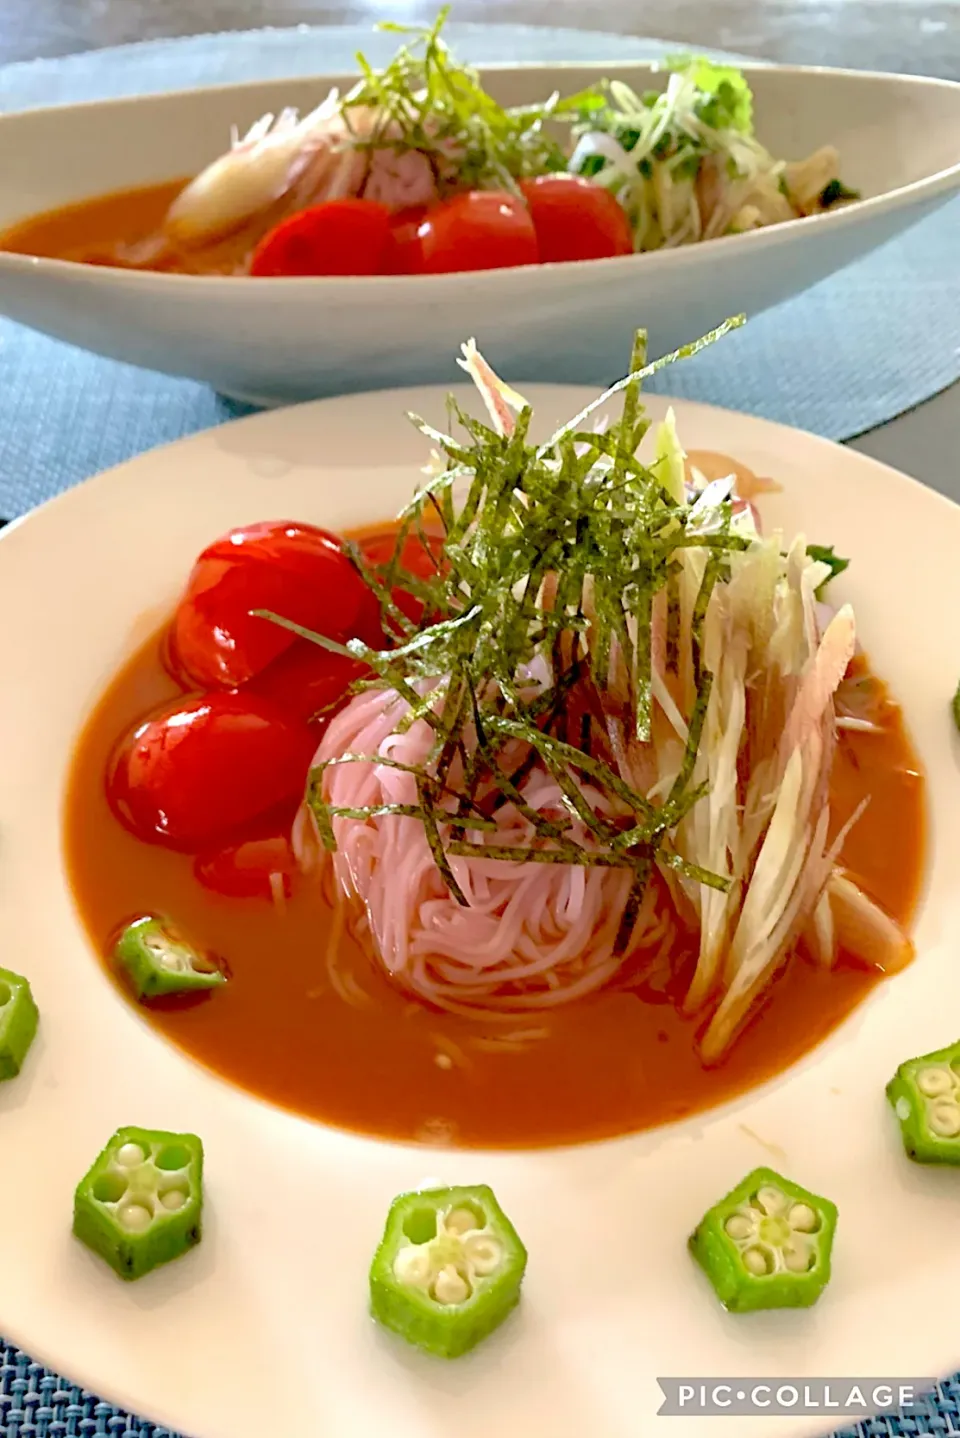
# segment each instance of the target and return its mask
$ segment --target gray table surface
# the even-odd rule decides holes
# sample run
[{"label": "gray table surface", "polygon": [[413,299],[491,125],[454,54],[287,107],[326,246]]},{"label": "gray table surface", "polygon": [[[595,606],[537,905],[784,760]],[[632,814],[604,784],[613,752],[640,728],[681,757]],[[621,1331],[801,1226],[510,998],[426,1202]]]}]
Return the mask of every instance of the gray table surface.
[{"label": "gray table surface", "polygon": [[[688,45],[710,45],[788,63],[816,63],[932,75],[960,81],[960,0],[642,0],[483,0],[455,0],[453,11],[456,20],[562,26],[664,37]],[[0,64],[68,53],[139,40],[273,25],[393,21],[422,22],[435,16],[438,0],[161,0],[0,0]],[[902,469],[960,501],[960,384],[918,408],[852,442],[855,448]]]}]

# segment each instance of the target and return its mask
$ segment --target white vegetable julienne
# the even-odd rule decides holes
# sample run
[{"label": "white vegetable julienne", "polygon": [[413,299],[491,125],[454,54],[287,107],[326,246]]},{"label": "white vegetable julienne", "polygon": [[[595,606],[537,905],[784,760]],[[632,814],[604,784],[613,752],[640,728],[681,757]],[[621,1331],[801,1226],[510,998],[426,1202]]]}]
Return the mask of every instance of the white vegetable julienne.
[{"label": "white vegetable julienne", "polygon": [[609,82],[609,107],[600,113],[595,129],[587,119],[568,166],[575,173],[588,175],[616,196],[632,221],[637,251],[668,248],[781,223],[816,212],[828,185],[839,182],[839,153],[828,145],[798,163],[778,160],[757,140],[747,122],[729,123],[729,118],[711,117],[708,93],[702,87],[701,65],[697,63],[670,75],[663,94],[641,98],[621,81]]}]

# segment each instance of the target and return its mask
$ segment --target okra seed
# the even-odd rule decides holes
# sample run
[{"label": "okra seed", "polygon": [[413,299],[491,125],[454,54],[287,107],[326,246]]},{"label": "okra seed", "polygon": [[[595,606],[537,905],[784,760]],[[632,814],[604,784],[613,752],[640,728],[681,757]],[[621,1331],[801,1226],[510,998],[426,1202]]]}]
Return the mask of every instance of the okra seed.
[{"label": "okra seed", "polygon": [[428,1290],[433,1275],[432,1257],[426,1248],[408,1246],[399,1251],[394,1262],[394,1276],[404,1285]]},{"label": "okra seed", "polygon": [[911,1114],[911,1105],[909,1100],[905,1097],[901,1097],[896,1100],[895,1109],[896,1115],[900,1121],[904,1121],[910,1118]]},{"label": "okra seed", "polygon": [[158,938],[145,938],[144,943],[160,967],[170,972],[182,973],[188,971],[190,967],[189,960],[182,949],[171,946],[168,941]]},{"label": "okra seed", "polygon": [[754,1226],[750,1219],[741,1214],[735,1214],[726,1220],[725,1230],[729,1237],[736,1241],[746,1240],[753,1232]]},{"label": "okra seed", "polygon": [[500,1244],[494,1236],[478,1233],[464,1241],[464,1252],[473,1273],[480,1277],[489,1276],[498,1270],[502,1262],[502,1250]]},{"label": "okra seed", "polygon": [[937,1133],[945,1137],[956,1137],[960,1132],[960,1106],[950,1100],[941,1100],[933,1105],[930,1112],[930,1126]]},{"label": "okra seed", "polygon": [[123,1226],[134,1232],[142,1232],[150,1225],[153,1216],[149,1209],[138,1203],[130,1203],[118,1211],[118,1217]]},{"label": "okra seed", "polygon": [[135,1167],[145,1162],[145,1154],[142,1148],[134,1143],[124,1143],[116,1153],[116,1160],[122,1167]]},{"label": "okra seed", "polygon": [[466,1301],[470,1295],[470,1288],[467,1282],[451,1263],[442,1268],[435,1281],[433,1293],[437,1302],[446,1305],[460,1304]]},{"label": "okra seed", "polygon": [[787,1204],[786,1196],[777,1188],[771,1185],[767,1185],[759,1190],[756,1195],[756,1199],[759,1205],[770,1216],[780,1214]]},{"label": "okra seed", "polygon": [[453,1210],[447,1215],[444,1221],[444,1226],[448,1232],[459,1236],[476,1229],[480,1226],[475,1216],[469,1209],[461,1207]]},{"label": "okra seed", "polygon": [[187,1200],[187,1196],[181,1189],[171,1189],[160,1195],[160,1202],[163,1207],[170,1211],[176,1211],[183,1207]]},{"label": "okra seed", "polygon": [[937,1097],[949,1092],[953,1087],[953,1078],[948,1070],[938,1067],[931,1067],[921,1071],[916,1078],[917,1086],[926,1097]]},{"label": "okra seed", "polygon": [[800,1273],[805,1272],[811,1267],[812,1255],[809,1245],[801,1239],[797,1239],[783,1248],[783,1257],[786,1268],[792,1272]]},{"label": "okra seed", "polygon": [[12,997],[12,991],[9,985],[4,981],[0,981],[0,1008],[5,1007],[10,1001]]},{"label": "okra seed", "polygon": [[788,1216],[788,1222],[793,1229],[800,1232],[809,1233],[814,1232],[818,1225],[817,1214],[811,1206],[804,1203],[797,1203],[790,1210]]},{"label": "okra seed", "polygon": [[754,1247],[743,1252],[743,1262],[749,1273],[755,1276],[767,1275],[772,1269],[772,1264],[768,1254],[762,1248]]}]

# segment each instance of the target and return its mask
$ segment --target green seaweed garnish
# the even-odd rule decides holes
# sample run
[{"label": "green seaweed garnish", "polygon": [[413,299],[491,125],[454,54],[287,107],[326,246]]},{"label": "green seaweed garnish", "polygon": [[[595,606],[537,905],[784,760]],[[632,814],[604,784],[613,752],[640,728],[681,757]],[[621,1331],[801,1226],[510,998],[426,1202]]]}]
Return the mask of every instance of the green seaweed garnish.
[{"label": "green seaweed garnish", "polygon": [[[330,649],[345,649],[374,671],[365,685],[393,689],[411,705],[399,728],[422,718],[434,731],[423,765],[408,765],[418,784],[415,804],[348,809],[329,804],[322,791],[325,768],[370,757],[346,753],[313,769],[307,797],[325,847],[336,848],[333,818],[371,819],[389,812],[419,819],[450,894],[465,903],[449,860],[458,856],[626,868],[634,877],[619,944],[626,944],[637,906],[657,860],[693,881],[723,888],[727,881],[688,863],[675,852],[669,837],[705,792],[693,778],[712,677],[701,659],[701,633],[712,587],[726,576],[729,556],[749,543],[733,523],[732,502],[679,495],[659,456],[648,466],[636,454],[649,423],[640,404],[641,383],[650,374],[740,325],[739,318],[661,361],[646,363],[644,332],[637,333],[630,374],[538,445],[530,439],[532,410],[523,407],[507,435],[450,404],[456,437],[410,415],[441,458],[403,512],[394,558],[378,572],[363,571],[382,603],[391,646],[379,651],[354,638],[344,647],[283,620],[287,628]],[[703,553],[703,572],[691,620],[694,694],[686,741],[670,791],[656,802],[631,785],[620,759],[633,745],[649,738],[652,709],[651,618],[656,595],[675,582],[679,550]],[[440,520],[444,533],[440,566],[427,580],[402,576],[403,587],[420,598],[431,621],[417,628],[388,599],[406,536]],[[513,804],[532,827],[529,845],[478,843],[503,804]],[[541,814],[524,800],[524,783],[536,765],[551,774],[561,795],[562,813]],[[599,433],[586,422],[616,395],[623,395],[621,416]]]},{"label": "green seaweed garnish", "polygon": [[378,23],[376,29],[406,38],[394,57],[382,71],[375,70],[361,53],[356,57],[363,77],[343,99],[342,111],[347,128],[352,130],[350,109],[370,106],[381,112],[374,134],[354,139],[357,148],[393,147],[400,151],[417,150],[428,158],[440,193],[476,188],[504,188],[515,191],[520,178],[567,169],[564,151],[547,128],[548,121],[572,119],[589,100],[590,92],[563,100],[553,94],[543,104],[504,108],[486,92],[476,71],[458,62],[441,36],[450,8],[446,6],[431,26],[412,26],[391,22]]},{"label": "green seaweed garnish", "polygon": [[958,731],[960,731],[960,682],[953,696],[951,708],[955,725]]}]

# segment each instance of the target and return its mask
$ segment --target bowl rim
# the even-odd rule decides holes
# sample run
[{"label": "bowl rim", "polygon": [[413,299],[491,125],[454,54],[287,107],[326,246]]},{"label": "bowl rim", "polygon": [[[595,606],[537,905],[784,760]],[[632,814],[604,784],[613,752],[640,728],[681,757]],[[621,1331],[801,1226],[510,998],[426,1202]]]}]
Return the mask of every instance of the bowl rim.
[{"label": "bowl rim", "polygon": [[[189,287],[196,293],[210,286],[229,294],[241,283],[248,294],[276,293],[278,283],[287,294],[373,286],[386,298],[413,284],[440,290],[468,278],[474,286],[549,284],[589,264],[592,272],[614,280],[641,259],[647,269],[680,268],[700,263],[703,246],[691,245],[599,259],[549,262],[491,270],[422,275],[313,276],[188,275],[163,271],[137,270],[0,250],[0,273],[97,277],[111,285],[139,288],[149,284],[166,289]],[[924,177],[828,211],[737,234],[713,237],[708,245],[723,244],[727,249],[790,244],[803,226],[803,232],[820,233],[827,224],[836,232],[865,218],[896,211],[912,203],[960,191],[960,143],[955,162]],[[102,110],[121,110],[211,95],[224,98],[262,89],[312,84],[329,89],[346,77],[327,72],[165,90],[145,94],[30,107],[0,114],[0,138],[6,125]],[[818,65],[792,65],[752,58],[736,66],[746,74],[774,71],[803,79],[831,79],[876,87],[895,86],[957,93],[960,119],[960,81],[929,76]],[[644,72],[655,75],[664,69],[660,60],[491,62],[474,67],[479,75],[596,70],[602,76]]]}]

